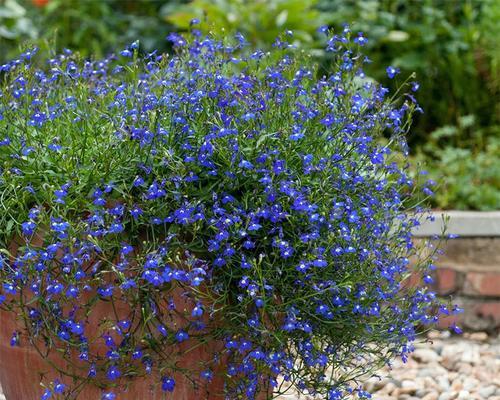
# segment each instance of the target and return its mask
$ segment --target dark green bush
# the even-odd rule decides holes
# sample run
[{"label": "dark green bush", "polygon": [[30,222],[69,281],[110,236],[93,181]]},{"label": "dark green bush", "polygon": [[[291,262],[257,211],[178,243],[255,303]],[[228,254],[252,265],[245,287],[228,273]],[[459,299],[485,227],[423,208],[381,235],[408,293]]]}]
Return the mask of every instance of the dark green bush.
[{"label": "dark green bush", "polygon": [[332,16],[332,24],[339,28],[344,21],[352,21],[355,28],[365,32],[370,39],[367,52],[373,62],[367,73],[393,89],[398,84],[387,79],[378,65],[392,65],[401,69],[401,77],[416,72],[420,87],[417,97],[424,111],[417,119],[410,141],[418,159],[429,170],[429,174],[444,186],[434,200],[434,206],[441,208],[475,209],[484,210],[497,208],[500,203],[499,159],[500,113],[500,75],[499,71],[500,49],[498,45],[500,34],[500,2],[492,0],[470,1],[427,0],[418,2],[398,0],[371,0],[360,2],[349,0],[324,1],[319,2],[319,8]]},{"label": "dark green bush", "polygon": [[19,47],[26,41],[36,40],[39,45],[46,41],[50,42],[51,48],[55,47],[60,50],[64,48],[72,48],[84,56],[102,57],[134,40],[140,39],[143,50],[157,49],[161,51],[168,49],[165,38],[172,27],[160,19],[159,11],[164,1],[131,0],[82,1],[78,0],[7,0],[3,5],[0,1],[0,46],[3,51],[0,57],[0,61],[4,62],[18,53]]},{"label": "dark green bush", "polygon": [[368,54],[373,62],[367,73],[387,85],[394,86],[377,66],[387,64],[400,68],[404,77],[415,71],[421,86],[418,98],[425,112],[418,118],[413,140],[420,143],[426,142],[429,132],[446,125],[458,126],[461,117],[473,115],[479,128],[499,124],[497,103],[491,99],[498,94],[498,64],[499,56],[492,29],[498,29],[495,18],[500,12],[500,3],[491,1],[464,1],[430,0],[419,2],[376,0],[357,2],[351,0],[321,1],[319,7],[332,15],[334,25],[339,26],[346,21],[354,21],[353,26],[366,33],[371,40],[368,44]]}]

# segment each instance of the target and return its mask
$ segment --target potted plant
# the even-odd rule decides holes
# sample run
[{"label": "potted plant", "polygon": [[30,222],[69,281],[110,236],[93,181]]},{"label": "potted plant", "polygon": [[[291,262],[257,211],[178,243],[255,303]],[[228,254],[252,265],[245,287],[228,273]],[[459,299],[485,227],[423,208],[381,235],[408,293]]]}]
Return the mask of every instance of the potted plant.
[{"label": "potted plant", "polygon": [[360,49],[367,39],[346,29],[337,35],[326,33],[326,50],[332,54],[332,72],[323,76],[307,56],[287,43],[288,34],[277,40],[272,53],[249,49],[244,37],[222,39],[193,32],[191,36],[170,35],[176,54],[138,56],[136,42],[115,56],[96,61],[81,60],[67,51],[40,64],[33,49],[1,67],[0,124],[0,304],[0,380],[8,399],[161,399],[241,399],[268,398],[288,388],[334,400],[366,395],[357,381],[397,355],[407,357],[418,325],[436,322],[436,296],[424,287],[403,285],[411,271],[425,276],[433,258],[423,258],[411,268],[408,259],[421,253],[412,243],[411,228],[418,223],[409,213],[413,191],[430,188],[407,178],[405,134],[417,105],[412,95],[389,96],[386,89],[364,77]]}]

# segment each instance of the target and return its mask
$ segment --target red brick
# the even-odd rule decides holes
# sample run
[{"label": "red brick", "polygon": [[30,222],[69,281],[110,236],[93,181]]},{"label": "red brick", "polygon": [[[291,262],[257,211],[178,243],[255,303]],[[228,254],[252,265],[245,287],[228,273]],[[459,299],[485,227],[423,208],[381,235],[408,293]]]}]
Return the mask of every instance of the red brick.
[{"label": "red brick", "polygon": [[493,326],[497,328],[500,327],[500,301],[495,302],[487,302],[477,303],[473,306],[474,312],[478,316],[482,318],[490,320]]},{"label": "red brick", "polygon": [[443,295],[450,294],[457,291],[458,287],[458,272],[450,268],[438,268],[435,272],[435,288],[438,294]]},{"label": "red brick", "polygon": [[463,291],[466,295],[478,295],[485,296],[500,297],[500,273],[492,272],[467,272]]},{"label": "red brick", "polygon": [[468,298],[470,299],[457,299],[464,310],[464,312],[460,314],[452,316],[441,316],[438,325],[439,328],[446,329],[453,323],[455,323],[464,330],[483,331],[497,331],[500,327],[500,301],[487,301],[475,300]]},{"label": "red brick", "polygon": [[446,330],[450,328],[451,325],[455,323],[458,326],[463,328],[463,322],[464,318],[462,313],[458,315],[450,316],[441,315],[438,322],[437,327],[438,328],[442,330]]},{"label": "red brick", "polygon": [[410,288],[414,288],[423,286],[423,283],[422,279],[421,274],[416,272],[412,272],[402,283],[402,287],[403,289]]}]

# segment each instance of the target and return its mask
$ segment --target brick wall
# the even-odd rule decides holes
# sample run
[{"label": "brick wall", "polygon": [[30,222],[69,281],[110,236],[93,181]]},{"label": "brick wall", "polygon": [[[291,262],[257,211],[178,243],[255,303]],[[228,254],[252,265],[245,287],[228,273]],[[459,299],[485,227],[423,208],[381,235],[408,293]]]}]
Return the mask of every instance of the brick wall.
[{"label": "brick wall", "polygon": [[[464,329],[494,331],[500,329],[500,237],[464,237],[450,240],[444,246],[444,255],[440,256],[435,273],[435,289],[439,295],[446,297],[453,296],[453,302],[464,308],[464,313],[454,318]],[[441,322],[443,326],[449,325],[450,321],[445,319]]]}]

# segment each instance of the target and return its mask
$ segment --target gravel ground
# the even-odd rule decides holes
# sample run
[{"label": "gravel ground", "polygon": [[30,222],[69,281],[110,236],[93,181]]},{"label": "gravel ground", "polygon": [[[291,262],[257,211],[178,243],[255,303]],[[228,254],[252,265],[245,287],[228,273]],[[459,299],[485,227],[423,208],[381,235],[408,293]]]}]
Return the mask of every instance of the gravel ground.
[{"label": "gravel ground", "polygon": [[[442,332],[432,331],[428,335],[429,342],[417,344],[415,352],[405,365],[399,360],[394,363],[392,370],[386,369],[380,372],[381,378],[372,378],[366,385],[366,389],[372,391],[374,400],[500,400],[500,335],[493,337],[481,332],[470,334],[466,333],[459,337],[450,337],[449,332]],[[307,400],[307,396],[286,395],[280,397],[280,400]],[[2,394],[0,388],[0,400],[6,400]]]},{"label": "gravel ground", "polygon": [[[416,350],[405,365],[399,360],[394,362],[392,369],[386,368],[380,372],[380,378],[371,378],[364,387],[374,395],[372,400],[500,400],[500,336],[489,336],[485,333],[480,332],[451,337],[449,332],[441,332],[433,331],[428,334],[428,342],[416,344]],[[310,400],[308,396],[285,395],[280,397],[280,400]]]},{"label": "gravel ground", "polygon": [[481,332],[468,334],[466,333],[460,337],[449,337],[449,332],[430,332],[428,337],[431,342],[418,344],[410,360],[404,365],[399,361],[395,363],[387,378],[381,380],[373,379],[365,385],[374,393],[374,399],[379,400],[485,400],[500,400],[500,335],[491,338],[485,333]]}]

